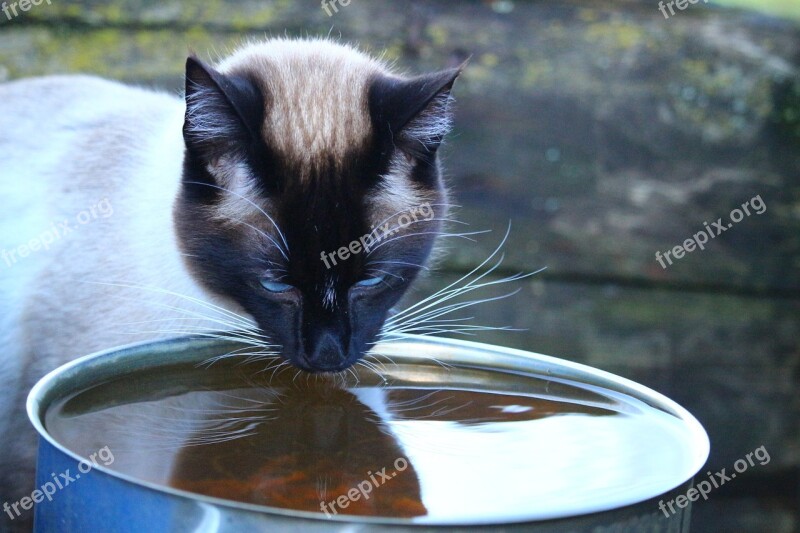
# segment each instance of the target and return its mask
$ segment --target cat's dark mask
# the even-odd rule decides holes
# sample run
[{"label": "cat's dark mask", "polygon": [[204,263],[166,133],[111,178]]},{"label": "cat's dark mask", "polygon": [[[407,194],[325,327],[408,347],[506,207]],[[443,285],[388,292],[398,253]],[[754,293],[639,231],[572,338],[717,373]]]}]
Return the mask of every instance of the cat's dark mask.
[{"label": "cat's dark mask", "polygon": [[450,89],[460,70],[455,69],[415,78],[400,78],[389,73],[381,64],[349,48],[325,42],[305,43],[294,48],[285,42],[277,49],[253,49],[236,55],[216,70],[191,57],[186,61],[185,153],[182,188],[175,207],[175,222],[182,250],[196,278],[213,292],[238,302],[279,349],[281,354],[299,368],[313,372],[340,371],[356,363],[378,339],[389,309],[396,304],[425,265],[447,213],[447,201],[438,166],[437,150],[449,126],[448,104]]}]

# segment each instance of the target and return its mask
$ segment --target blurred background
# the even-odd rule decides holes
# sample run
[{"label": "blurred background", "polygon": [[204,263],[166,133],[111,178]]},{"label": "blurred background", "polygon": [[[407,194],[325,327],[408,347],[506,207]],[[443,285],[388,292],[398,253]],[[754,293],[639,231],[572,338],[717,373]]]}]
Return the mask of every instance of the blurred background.
[{"label": "blurred background", "polygon": [[[692,531],[800,532],[800,127],[800,0],[731,0],[670,6],[652,1],[435,1],[329,0],[329,15],[319,1],[217,0],[190,3],[175,0],[89,1],[44,0],[12,18],[0,12],[0,81],[54,73],[91,73],[179,93],[187,51],[213,61],[249,37],[331,35],[386,57],[411,73],[434,70],[472,60],[456,88],[456,124],[442,155],[460,219],[474,230],[494,229],[473,242],[450,242],[450,254],[410,298],[418,298],[469,271],[495,249],[511,221],[512,229],[499,276],[547,267],[546,271],[516,286],[522,292],[510,298],[473,309],[476,323],[522,329],[516,332],[487,332],[474,339],[513,346],[584,363],[636,380],[675,399],[697,416],[710,434],[712,451],[706,470],[732,469],[733,463],[763,444],[772,458],[768,465],[756,465],[693,507]],[[663,268],[654,255],[671,249],[758,195],[767,209],[746,217],[706,244]]]}]

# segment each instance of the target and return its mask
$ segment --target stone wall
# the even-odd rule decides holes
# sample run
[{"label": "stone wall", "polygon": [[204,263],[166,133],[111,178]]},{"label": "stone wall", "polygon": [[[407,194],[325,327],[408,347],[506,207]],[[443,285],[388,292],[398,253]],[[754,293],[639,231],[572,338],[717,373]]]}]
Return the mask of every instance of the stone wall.
[{"label": "stone wall", "polygon": [[[677,399],[703,422],[712,439],[711,471],[725,467],[764,444],[773,460],[695,508],[695,530],[792,532],[800,527],[797,513],[800,453],[800,28],[791,22],[699,3],[665,20],[653,1],[565,2],[353,0],[330,18],[316,1],[76,1],[52,0],[6,21],[0,13],[0,80],[52,73],[87,72],[178,91],[185,57],[189,49],[211,60],[245,39],[271,35],[332,35],[384,54],[403,68],[415,73],[455,65],[471,55],[470,65],[456,86],[457,120],[443,155],[461,219],[474,230],[494,229],[473,242],[452,241],[440,273],[425,280],[416,295],[424,294],[477,264],[494,249],[510,221],[512,229],[501,273],[548,269],[525,283],[516,297],[474,308],[475,323],[520,328],[521,332],[486,332],[474,338],[573,359],[635,379]],[[656,259],[720,218],[726,231],[663,269]],[[766,209],[727,227],[730,212],[758,196]]]}]

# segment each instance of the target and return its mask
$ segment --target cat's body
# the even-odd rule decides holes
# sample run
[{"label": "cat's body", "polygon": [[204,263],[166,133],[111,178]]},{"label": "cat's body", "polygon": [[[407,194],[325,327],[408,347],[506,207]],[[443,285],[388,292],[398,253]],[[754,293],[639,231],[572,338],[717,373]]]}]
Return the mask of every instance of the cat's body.
[{"label": "cat's body", "polygon": [[[191,58],[187,64],[187,105],[179,98],[89,77],[53,77],[0,84],[0,255],[0,356],[0,501],[16,502],[32,490],[36,438],[24,415],[24,400],[33,383],[48,371],[78,356],[130,342],[169,336],[198,327],[229,326],[241,315],[296,365],[311,371],[337,371],[352,365],[375,341],[389,307],[398,301],[427,258],[447,208],[435,151],[447,128],[446,103],[457,70],[409,80],[392,75],[383,65],[349,48],[324,41],[279,41],[244,47],[216,71]],[[346,246],[385,221],[396,226],[395,236],[332,267],[319,256]],[[423,203],[435,206],[435,218],[396,225],[393,218]]]},{"label": "cat's body", "polygon": [[[183,151],[181,134],[183,106],[179,99],[91,78],[67,77],[24,81],[0,86],[0,196],[4,200],[0,232],[0,252],[5,249],[8,261],[0,257],[0,298],[2,313],[0,332],[0,406],[0,500],[14,502],[32,490],[35,437],[24,413],[24,400],[32,385],[44,374],[69,360],[102,349],[159,336],[151,331],[170,328],[168,323],[138,325],[133,323],[168,317],[166,306],[192,308],[188,300],[152,291],[129,291],[124,301],[119,287],[85,282],[116,282],[145,287],[163,287],[180,294],[211,299],[212,295],[200,288],[183,264],[172,230],[172,206],[180,184],[181,160],[173,155]],[[20,258],[19,245],[46,240],[53,239],[48,249],[34,250]],[[76,218],[94,207],[98,216],[81,225]],[[97,206],[106,199],[110,208],[101,213]],[[50,93],[58,98],[32,97]]]}]

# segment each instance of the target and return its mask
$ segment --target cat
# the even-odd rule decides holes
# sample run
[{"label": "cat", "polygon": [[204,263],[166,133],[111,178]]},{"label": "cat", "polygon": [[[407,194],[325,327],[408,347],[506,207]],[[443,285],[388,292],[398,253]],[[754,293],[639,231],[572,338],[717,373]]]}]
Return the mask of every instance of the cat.
[{"label": "cat", "polygon": [[257,353],[279,353],[288,364],[308,372],[341,372],[356,364],[380,337],[387,315],[426,265],[448,214],[448,195],[441,176],[438,149],[451,126],[451,90],[463,67],[413,77],[401,76],[385,64],[349,46],[325,39],[276,39],[244,45],[214,67],[193,56],[186,60],[184,99],[89,76],[54,76],[0,84],[0,295],[0,370],[2,374],[0,425],[0,501],[15,502],[33,490],[36,439],[24,414],[25,397],[33,384],[47,372],[76,357],[134,341],[222,329],[252,344]]}]

